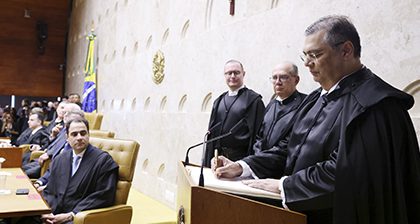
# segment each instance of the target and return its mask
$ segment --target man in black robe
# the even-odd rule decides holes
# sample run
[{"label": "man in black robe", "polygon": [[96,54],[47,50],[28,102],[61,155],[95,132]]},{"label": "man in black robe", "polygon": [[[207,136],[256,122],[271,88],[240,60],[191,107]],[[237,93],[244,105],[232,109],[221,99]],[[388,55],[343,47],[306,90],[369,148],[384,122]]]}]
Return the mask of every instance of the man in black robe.
[{"label": "man in black robe", "polygon": [[59,223],[72,221],[75,214],[81,211],[105,207],[110,206],[114,204],[118,177],[118,166],[107,152],[101,150],[89,144],[88,122],[84,119],[75,119],[70,121],[66,124],[67,136],[67,141],[73,150],[66,150],[57,156],[52,163],[51,169],[51,173],[48,184],[43,193],[44,198],[52,209],[52,214],[42,215],[41,219],[45,222],[50,223]]},{"label": "man in black robe", "polygon": [[[245,167],[221,157],[224,166],[215,170],[217,177],[227,177],[252,175],[261,178],[271,178],[281,173],[282,179],[265,179],[245,181],[249,186],[281,193],[284,206],[293,210],[303,212],[308,215],[308,223],[365,224],[418,223],[420,216],[420,153],[414,126],[407,111],[414,105],[413,97],[387,84],[363,65],[360,60],[361,49],[359,36],[356,29],[346,16],[329,16],[320,19],[307,28],[302,60],[309,69],[315,81],[320,83],[321,88],[310,94],[304,101],[297,114],[296,122],[291,130],[290,138],[284,152],[267,156],[252,156],[244,159]],[[262,160],[268,161],[271,166],[259,167],[253,166]]]},{"label": "man in black robe", "polygon": [[22,166],[27,165],[25,164],[29,163],[30,155],[32,151],[37,151],[41,148],[45,148],[48,146],[49,142],[49,135],[43,125],[43,121],[44,117],[43,114],[37,113],[32,113],[29,117],[28,124],[29,126],[28,129],[23,133],[27,133],[28,137],[22,136],[20,136],[17,140],[17,144],[19,145],[26,144],[30,144],[31,146],[30,151],[24,153],[23,155],[22,162]]},{"label": "man in black robe", "polygon": [[244,86],[244,80],[245,72],[241,63],[235,60],[230,60],[225,64],[224,71],[224,76],[229,90],[220,95],[214,102],[210,118],[209,127],[210,133],[207,139],[211,139],[229,132],[232,130],[232,134],[227,137],[215,142],[207,144],[204,160],[206,166],[210,167],[210,162],[214,154],[214,150],[218,149],[219,153],[234,161],[238,160],[248,155],[253,154],[253,145],[264,115],[264,106],[261,95]]},{"label": "man in black robe", "polygon": [[293,118],[300,104],[306,96],[295,89],[300,79],[298,73],[298,69],[296,65],[290,62],[283,62],[275,67],[270,78],[272,82],[275,94],[275,98],[270,101],[265,110],[265,115],[254,145],[253,148],[255,154],[268,150],[277,150],[277,144],[280,140],[285,138],[289,132],[287,131],[289,126],[294,123]]}]

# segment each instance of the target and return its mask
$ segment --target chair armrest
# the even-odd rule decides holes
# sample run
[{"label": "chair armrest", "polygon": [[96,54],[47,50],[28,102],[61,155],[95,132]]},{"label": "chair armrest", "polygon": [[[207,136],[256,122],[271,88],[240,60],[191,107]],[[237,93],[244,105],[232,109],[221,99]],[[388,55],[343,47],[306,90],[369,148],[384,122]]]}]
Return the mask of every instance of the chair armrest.
[{"label": "chair armrest", "polygon": [[76,224],[88,224],[86,223],[93,224],[113,223],[124,224],[130,224],[132,216],[132,207],[127,205],[116,205],[111,207],[89,210],[80,212],[75,215],[73,223]]},{"label": "chair armrest", "polygon": [[23,144],[18,146],[21,148],[22,148],[22,153],[25,153],[30,151],[30,144]]},{"label": "chair armrest", "polygon": [[30,161],[34,160],[38,158],[43,154],[46,152],[42,151],[33,151],[32,153],[31,151],[30,160]]}]

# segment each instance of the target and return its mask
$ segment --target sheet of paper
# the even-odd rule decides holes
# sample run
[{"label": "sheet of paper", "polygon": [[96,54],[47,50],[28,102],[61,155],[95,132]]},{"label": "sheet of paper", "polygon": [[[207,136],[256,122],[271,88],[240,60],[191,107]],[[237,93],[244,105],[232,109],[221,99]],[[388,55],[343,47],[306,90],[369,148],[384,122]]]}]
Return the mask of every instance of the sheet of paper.
[{"label": "sheet of paper", "polygon": [[[203,172],[204,176],[204,186],[212,189],[230,193],[245,195],[257,197],[262,197],[276,199],[280,199],[280,194],[275,193],[254,188],[248,186],[242,183],[243,179],[239,178],[228,179],[224,178],[220,179],[216,178],[212,171],[208,168],[204,168]],[[200,167],[190,166],[186,166],[186,168],[189,173],[192,180],[194,184],[198,185],[200,173]]]}]

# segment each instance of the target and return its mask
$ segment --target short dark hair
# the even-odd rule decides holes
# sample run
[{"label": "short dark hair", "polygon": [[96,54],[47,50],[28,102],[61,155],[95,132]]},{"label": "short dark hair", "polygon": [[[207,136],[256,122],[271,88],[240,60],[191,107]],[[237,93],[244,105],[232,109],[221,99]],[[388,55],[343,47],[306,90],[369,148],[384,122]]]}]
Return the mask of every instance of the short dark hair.
[{"label": "short dark hair", "polygon": [[326,30],[326,34],[325,38],[327,43],[333,48],[336,48],[338,43],[349,41],[353,44],[355,50],[353,55],[360,58],[361,54],[361,50],[360,39],[359,35],[355,27],[348,17],[340,15],[331,15],[329,16],[323,17],[319,19],[308,27],[305,31],[305,36],[309,36],[320,31]]},{"label": "short dark hair", "polygon": [[66,134],[69,134],[69,128],[72,123],[84,123],[87,129],[87,130],[89,134],[89,124],[87,120],[83,118],[77,118],[73,119],[69,121],[67,121],[69,122],[65,124],[66,130]]},{"label": "short dark hair", "polygon": [[229,63],[238,63],[243,71],[244,69],[242,63],[240,61],[233,59],[228,60],[225,64],[226,65]]}]

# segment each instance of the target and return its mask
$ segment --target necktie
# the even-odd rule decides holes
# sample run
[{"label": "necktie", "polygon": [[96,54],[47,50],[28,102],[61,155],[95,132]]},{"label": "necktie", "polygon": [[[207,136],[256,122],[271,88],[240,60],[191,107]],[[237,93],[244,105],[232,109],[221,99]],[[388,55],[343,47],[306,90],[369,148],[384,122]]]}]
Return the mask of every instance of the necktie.
[{"label": "necktie", "polygon": [[72,171],[72,176],[74,175],[78,168],[79,163],[81,158],[80,156],[75,156],[74,158],[73,156]]}]

